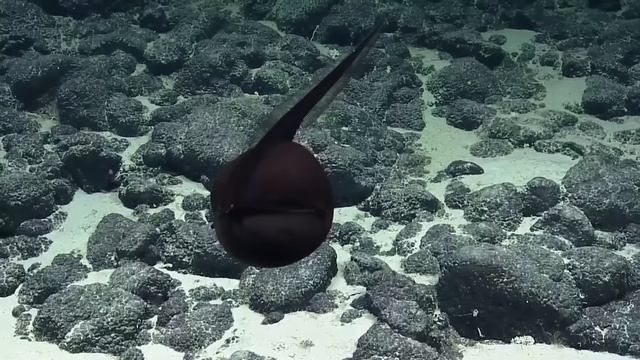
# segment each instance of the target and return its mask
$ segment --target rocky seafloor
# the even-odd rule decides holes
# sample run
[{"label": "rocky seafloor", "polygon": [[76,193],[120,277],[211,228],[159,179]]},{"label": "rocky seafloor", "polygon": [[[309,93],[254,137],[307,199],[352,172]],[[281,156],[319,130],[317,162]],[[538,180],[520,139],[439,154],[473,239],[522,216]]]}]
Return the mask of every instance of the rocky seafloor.
[{"label": "rocky seafloor", "polygon": [[[194,0],[87,1],[77,0],[1,0],[0,15],[0,359],[51,359],[63,356],[30,353],[36,344],[51,344],[62,353],[137,359],[284,359],[419,360],[463,358],[464,349],[477,343],[544,343],[640,358],[640,161],[640,2],[619,0],[505,1],[241,0],[237,2]],[[352,80],[320,119],[300,130],[297,140],[310,148],[327,170],[339,206],[329,240],[310,257],[279,269],[256,269],[237,262],[224,252],[210,227],[209,187],[224,164],[254,143],[270,110],[327,69],[370,29],[378,15],[386,19],[382,34],[362,73]]]}]

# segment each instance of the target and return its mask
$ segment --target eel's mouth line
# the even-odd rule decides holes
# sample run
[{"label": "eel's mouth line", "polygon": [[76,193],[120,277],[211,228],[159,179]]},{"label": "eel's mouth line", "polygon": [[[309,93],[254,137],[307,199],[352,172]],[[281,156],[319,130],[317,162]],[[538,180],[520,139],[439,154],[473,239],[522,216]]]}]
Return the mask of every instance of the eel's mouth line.
[{"label": "eel's mouth line", "polygon": [[223,214],[233,219],[239,219],[247,216],[260,215],[275,215],[279,214],[283,215],[290,214],[305,215],[303,214],[321,216],[323,211],[313,208],[300,206],[294,204],[288,205],[279,204],[260,206],[235,206],[232,204]]}]

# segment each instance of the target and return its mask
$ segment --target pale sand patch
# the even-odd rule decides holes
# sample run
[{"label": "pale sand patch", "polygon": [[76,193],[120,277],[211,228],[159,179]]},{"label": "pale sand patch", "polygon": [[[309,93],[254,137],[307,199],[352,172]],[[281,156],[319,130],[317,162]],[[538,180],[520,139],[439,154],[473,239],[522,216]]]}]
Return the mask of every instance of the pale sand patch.
[{"label": "pale sand patch", "polygon": [[584,77],[574,78],[569,78],[556,76],[540,80],[546,89],[546,94],[543,101],[546,105],[545,109],[562,110],[567,111],[564,107],[565,104],[572,104],[574,103],[581,104],[583,92],[586,87],[586,80]]},{"label": "pale sand patch", "polygon": [[559,183],[570,167],[574,165],[578,161],[560,154],[547,154],[539,153],[532,149],[527,148],[523,149],[517,149],[512,153],[506,156],[494,158],[481,158],[471,157],[472,161],[478,163],[486,172],[480,175],[469,176],[464,179],[464,183],[474,190],[490,185],[503,182],[510,182],[517,186],[525,185],[532,178],[541,176],[555,181]]},{"label": "pale sand patch", "polygon": [[237,289],[239,284],[239,280],[226,278],[211,278],[203,276],[188,274],[170,270],[162,264],[159,264],[154,267],[168,274],[173,278],[179,280],[181,283],[180,287],[187,292],[192,289],[202,286],[216,286],[224,288],[226,290]]},{"label": "pale sand patch", "polygon": [[[425,66],[432,66],[437,71],[450,64],[450,60],[443,59],[439,56],[439,52],[437,50],[408,46],[411,56],[415,56],[420,58]],[[418,76],[423,76],[422,74]]]},{"label": "pale sand patch", "polygon": [[492,30],[485,32],[481,34],[484,39],[487,40],[493,35],[504,35],[507,39],[506,43],[500,46],[508,53],[520,52],[522,45],[526,43],[533,43],[535,38],[536,33],[535,31],[520,29],[501,29],[497,30]]},{"label": "pale sand patch", "polygon": [[434,117],[428,108],[424,115],[426,126],[421,135],[421,143],[422,147],[431,160],[427,168],[431,175],[444,168],[453,160],[463,160],[472,157],[467,148],[479,140],[478,136],[474,132],[458,129],[448,125],[445,119]]},{"label": "pale sand patch", "polygon": [[74,252],[85,255],[88,238],[92,234],[100,220],[109,213],[118,213],[130,218],[131,210],[123,207],[117,196],[117,193],[98,193],[88,194],[81,190],[77,190],[71,203],[60,207],[61,210],[67,213],[67,217],[62,226],[47,235],[53,242],[48,250],[40,256],[19,262],[27,267],[34,263],[38,262],[45,266],[51,263],[51,260],[58,254]]},{"label": "pale sand patch", "polygon": [[224,338],[209,347],[204,353],[215,358],[231,355],[236,350],[250,350],[265,356],[271,356],[277,359],[333,359],[338,360],[351,356],[355,350],[358,338],[367,331],[374,322],[373,315],[365,315],[348,324],[342,324],[339,320],[344,304],[339,310],[326,314],[317,314],[305,312],[297,312],[286,314],[284,319],[276,324],[266,325],[260,325],[263,316],[255,313],[244,306],[232,310],[235,322],[234,329],[227,332],[226,337],[233,335],[238,337],[236,341],[232,342],[227,346],[222,345]]},{"label": "pale sand patch", "polygon": [[[523,185],[532,178],[539,176],[543,176],[558,182],[577,161],[560,154],[543,154],[529,148],[515,149],[510,155],[492,158],[482,158],[471,155],[468,147],[481,139],[475,133],[455,128],[446,124],[445,119],[433,117],[430,113],[425,113],[426,127],[422,134],[420,141],[427,155],[432,159],[427,168],[430,177],[442,170],[450,163],[455,160],[463,160],[475,162],[485,170],[485,174],[460,177],[473,191],[488,185],[504,182],[511,182],[518,186]],[[442,200],[446,182],[440,183],[429,183],[426,188],[431,191]]]}]

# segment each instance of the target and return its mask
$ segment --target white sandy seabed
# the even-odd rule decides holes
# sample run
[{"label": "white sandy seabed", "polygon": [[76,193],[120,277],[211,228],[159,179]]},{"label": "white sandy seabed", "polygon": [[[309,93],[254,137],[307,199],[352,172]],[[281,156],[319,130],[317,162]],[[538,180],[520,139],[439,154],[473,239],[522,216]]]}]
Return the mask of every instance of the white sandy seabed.
[{"label": "white sandy seabed", "polygon": [[[301,312],[288,314],[279,323],[266,326],[260,324],[263,317],[243,306],[233,310],[234,325],[222,339],[208,347],[201,355],[219,359],[227,357],[236,350],[248,350],[278,359],[327,360],[340,360],[351,355],[356,347],[357,340],[376,320],[368,314],[346,325],[339,321],[340,315],[352,297],[340,302],[337,310],[328,314],[316,314]],[[492,184],[509,181],[519,186],[536,176],[544,176],[558,182],[575,161],[558,154],[542,154],[526,149],[520,149],[505,157],[490,159],[475,158],[469,154],[467,147],[477,140],[476,135],[447,126],[442,119],[432,118],[428,110],[424,115],[428,125],[423,134],[425,149],[432,158],[431,169],[441,169],[451,161],[461,159],[475,161],[485,169],[485,174],[467,178],[465,182],[472,190]],[[84,254],[88,238],[102,217],[115,211],[129,217],[132,212],[121,205],[115,193],[101,194],[87,194],[79,190],[71,203],[62,209],[69,214],[63,226],[49,235],[53,241],[51,248],[39,257],[21,262],[26,266],[38,261],[47,266],[56,254],[77,251]],[[17,305],[16,295],[0,299],[0,360],[85,360],[114,359],[113,356],[102,354],[71,354],[61,350],[56,345],[13,337],[15,320],[11,315],[12,308]],[[465,360],[619,360],[632,358],[609,354],[574,350],[553,345],[479,344],[463,350]],[[584,85],[584,79],[564,79],[556,77],[544,81],[548,93],[546,101],[548,108],[562,108],[562,103],[579,101]],[[182,282],[185,289],[214,283],[228,289],[237,287],[238,280],[206,278],[180,274],[163,269]],[[341,268],[348,259],[348,252],[336,246],[340,271],[329,287],[352,296],[362,293],[364,288],[347,285],[341,274]],[[162,345],[146,345],[140,347],[147,360],[182,360],[184,355]],[[207,192],[199,185],[184,179],[184,184],[172,188],[180,195],[171,206],[178,216],[182,213],[179,206],[182,196],[192,192]],[[374,220],[353,209],[337,209],[336,222],[355,220],[367,227]],[[520,43],[532,39],[532,33],[520,31],[501,31],[510,39],[505,46],[508,50],[518,49]],[[91,272],[81,284],[107,281],[111,271]],[[449,216],[435,221],[459,225],[465,222],[457,211],[449,211]],[[393,232],[383,231],[373,236],[382,244],[391,244]],[[429,190],[442,199],[444,183],[429,184]],[[399,257],[382,257],[394,270],[399,270]],[[425,61],[430,61],[437,66],[443,65],[431,52],[419,51],[426,55]],[[617,124],[599,122],[610,131]],[[434,281],[413,277],[418,281]]]}]

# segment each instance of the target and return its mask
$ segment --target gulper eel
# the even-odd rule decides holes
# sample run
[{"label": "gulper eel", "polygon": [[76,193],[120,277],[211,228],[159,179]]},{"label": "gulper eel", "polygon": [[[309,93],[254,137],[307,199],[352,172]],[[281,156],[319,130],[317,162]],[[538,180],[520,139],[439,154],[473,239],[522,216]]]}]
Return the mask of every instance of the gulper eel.
[{"label": "gulper eel", "polygon": [[334,209],[333,193],[327,174],[312,152],[292,139],[302,124],[315,120],[328,106],[346,84],[351,76],[362,67],[363,61],[379,36],[383,21],[377,21],[373,30],[325,76],[300,93],[275,108],[267,119],[267,124],[274,124],[257,143],[226,165],[215,178],[211,194],[211,202],[214,215],[213,225],[219,242],[229,255],[250,266],[273,268],[289,265],[310,255],[325,241],[332,225]]}]

